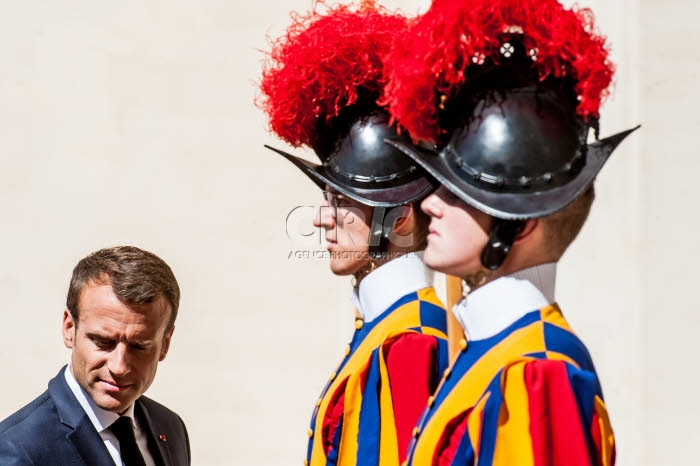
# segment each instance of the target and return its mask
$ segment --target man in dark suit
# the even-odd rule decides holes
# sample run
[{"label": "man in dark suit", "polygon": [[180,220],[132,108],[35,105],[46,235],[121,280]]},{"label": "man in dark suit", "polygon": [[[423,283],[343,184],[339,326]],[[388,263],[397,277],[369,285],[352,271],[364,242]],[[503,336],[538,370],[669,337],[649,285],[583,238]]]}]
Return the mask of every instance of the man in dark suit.
[{"label": "man in dark suit", "polygon": [[185,425],[177,414],[143,395],[154,379],[158,363],[166,357],[174,329],[180,294],[177,282],[169,266],[151,253],[129,246],[102,249],[81,260],[73,271],[62,326],[64,344],[71,350],[71,362],[49,382],[48,391],[0,423],[0,465],[53,465],[182,466],[190,464],[190,447]]}]

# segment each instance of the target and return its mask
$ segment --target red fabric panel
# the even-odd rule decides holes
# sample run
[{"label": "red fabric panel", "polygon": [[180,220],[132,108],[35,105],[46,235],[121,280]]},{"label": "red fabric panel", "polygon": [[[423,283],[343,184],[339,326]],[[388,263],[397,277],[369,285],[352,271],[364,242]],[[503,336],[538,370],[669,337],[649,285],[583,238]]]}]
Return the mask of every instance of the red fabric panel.
[{"label": "red fabric panel", "polygon": [[468,420],[472,410],[470,409],[451,420],[444,429],[442,436],[437,446],[433,460],[434,466],[452,466],[456,452],[463,438],[467,433]]},{"label": "red fabric panel", "polygon": [[400,462],[404,462],[413,430],[417,423],[421,414],[426,407],[428,398],[436,387],[431,385],[436,369],[434,365],[436,360],[437,344],[435,337],[418,334],[404,334],[384,343],[383,347],[391,390],[399,451]]},{"label": "red fabric panel", "polygon": [[527,364],[525,368],[525,381],[528,393],[530,420],[530,433],[532,440],[534,462],[535,466],[590,466],[594,464],[589,456],[587,433],[583,431],[576,399],[570,385],[564,361],[538,360]]},{"label": "red fabric panel", "polygon": [[[602,447],[601,442],[602,442],[599,418],[598,414],[595,412],[593,412],[591,427],[591,435],[595,449],[595,451],[591,453],[595,455],[593,464],[596,466],[600,466],[603,464],[602,451]],[[615,448],[613,445],[612,458],[612,464],[615,464],[615,460],[616,454]]]},{"label": "red fabric panel", "polygon": [[[596,449],[596,453],[601,451],[601,435],[598,415],[594,412],[592,417],[591,430],[591,436]],[[600,456],[598,453],[594,459],[593,465],[600,466],[602,463]]]},{"label": "red fabric panel", "polygon": [[333,394],[329,403],[323,419],[322,432],[323,451],[328,456],[333,446],[333,439],[338,428],[340,428],[344,409],[344,398],[347,379],[341,383]]}]

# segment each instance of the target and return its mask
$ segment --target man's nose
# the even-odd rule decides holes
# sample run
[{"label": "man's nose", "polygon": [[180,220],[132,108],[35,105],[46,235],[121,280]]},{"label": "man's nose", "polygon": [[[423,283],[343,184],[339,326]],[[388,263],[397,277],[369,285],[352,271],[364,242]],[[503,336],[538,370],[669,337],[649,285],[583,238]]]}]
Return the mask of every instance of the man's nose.
[{"label": "man's nose", "polygon": [[324,201],[318,209],[314,218],[313,224],[315,228],[322,227],[328,230],[335,228],[335,208],[330,206],[327,201]]},{"label": "man's nose", "polygon": [[116,376],[125,376],[129,371],[129,364],[128,360],[129,356],[128,351],[128,347],[126,343],[118,343],[110,354],[108,362],[108,367],[111,373]]},{"label": "man's nose", "polygon": [[441,198],[434,193],[423,200],[421,204],[421,210],[426,214],[432,217],[440,217],[442,210],[441,206],[443,202]]}]

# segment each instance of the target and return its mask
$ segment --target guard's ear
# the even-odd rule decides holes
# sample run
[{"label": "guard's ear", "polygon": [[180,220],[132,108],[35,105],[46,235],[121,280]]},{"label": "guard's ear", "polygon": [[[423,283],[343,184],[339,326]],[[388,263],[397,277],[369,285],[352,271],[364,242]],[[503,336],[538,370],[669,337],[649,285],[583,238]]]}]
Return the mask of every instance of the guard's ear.
[{"label": "guard's ear", "polygon": [[524,225],[522,229],[518,235],[517,235],[513,244],[517,244],[531,237],[539,227],[541,223],[538,219],[530,219],[525,221]]},{"label": "guard's ear", "polygon": [[415,214],[413,205],[403,205],[394,208],[388,213],[384,221],[385,233],[389,235],[394,234],[401,236],[405,236],[412,233],[415,226]]},{"label": "guard's ear", "polygon": [[62,333],[64,344],[67,348],[72,349],[74,344],[76,329],[77,331],[77,324],[74,320],[69,310],[65,309],[63,314],[62,327]]}]

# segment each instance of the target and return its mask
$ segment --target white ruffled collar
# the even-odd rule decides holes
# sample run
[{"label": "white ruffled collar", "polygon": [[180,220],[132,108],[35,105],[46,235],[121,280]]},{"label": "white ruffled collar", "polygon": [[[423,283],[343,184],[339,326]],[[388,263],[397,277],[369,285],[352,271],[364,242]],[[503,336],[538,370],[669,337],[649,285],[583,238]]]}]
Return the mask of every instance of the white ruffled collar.
[{"label": "white ruffled collar", "polygon": [[556,274],[556,263],[547,263],[528,268],[507,276],[501,277],[475,290],[453,307],[453,311],[464,329],[468,340],[473,341],[485,339],[494,336],[528,313],[554,303],[554,298]]},{"label": "white ruffled collar", "polygon": [[368,323],[375,319],[402,297],[417,290],[432,286],[434,272],[426,267],[422,260],[422,252],[415,252],[402,255],[387,262],[371,272],[362,279],[358,287],[354,288],[351,300],[362,316],[364,321]]}]

